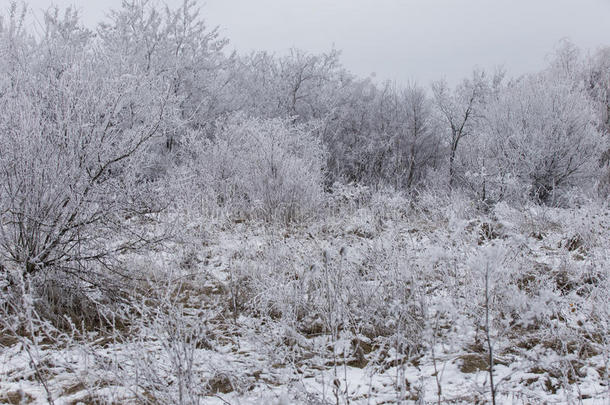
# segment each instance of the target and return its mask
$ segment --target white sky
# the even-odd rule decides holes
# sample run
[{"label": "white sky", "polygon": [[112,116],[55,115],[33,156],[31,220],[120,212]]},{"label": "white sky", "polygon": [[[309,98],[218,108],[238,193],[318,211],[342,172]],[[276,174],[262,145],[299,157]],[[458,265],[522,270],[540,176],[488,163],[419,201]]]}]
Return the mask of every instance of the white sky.
[{"label": "white sky", "polygon": [[[222,34],[232,40],[228,48],[244,52],[255,50],[266,50],[281,54],[291,47],[297,47],[311,52],[329,51],[333,46],[342,51],[342,61],[349,70],[362,76],[375,72],[378,79],[390,79],[402,83],[413,80],[423,84],[444,77],[453,82],[469,75],[473,67],[491,69],[502,64],[512,76],[540,69],[560,39],[567,38],[584,49],[594,50],[601,46],[610,46],[610,0],[199,0],[204,18],[210,26],[220,26]],[[119,7],[121,0],[29,0],[31,8],[39,11],[53,4],[63,7],[73,5],[79,9],[86,24],[91,26],[104,17],[106,9]],[[182,0],[165,0],[172,6],[181,4]]]}]

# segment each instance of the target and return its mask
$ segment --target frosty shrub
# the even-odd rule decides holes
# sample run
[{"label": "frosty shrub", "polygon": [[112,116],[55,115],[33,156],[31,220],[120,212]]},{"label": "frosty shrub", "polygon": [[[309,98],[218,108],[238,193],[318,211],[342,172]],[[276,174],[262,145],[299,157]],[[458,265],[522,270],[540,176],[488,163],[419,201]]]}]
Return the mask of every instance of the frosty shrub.
[{"label": "frosty shrub", "polygon": [[138,190],[137,167],[140,155],[150,140],[158,134],[167,101],[166,87],[163,80],[138,73],[123,76],[108,60],[103,48],[93,54],[92,33],[79,26],[76,14],[66,13],[64,19],[46,14],[46,35],[40,43],[28,42],[6,35],[0,37],[0,50],[16,60],[7,67],[8,84],[0,89],[0,230],[0,268],[12,269],[27,276],[48,269],[57,269],[83,277],[89,264],[93,262],[109,267],[113,254],[141,245],[142,237],[123,238],[119,235],[134,224],[124,219],[147,210]]},{"label": "frosty shrub", "polygon": [[[208,348],[206,324],[202,319],[187,316],[187,311],[179,301],[182,287],[179,282],[170,287],[166,285],[162,292],[154,292],[155,286],[150,287],[153,292],[143,300],[132,304],[139,314],[134,321],[134,326],[138,331],[129,342],[128,363],[122,367],[115,367],[116,378],[130,382],[134,388],[134,393],[139,402],[147,403],[146,396],[154,398],[152,403],[173,404],[200,404],[206,387],[202,382],[202,363],[206,360],[199,349]],[[134,369],[129,370],[127,364]],[[164,281],[155,280],[160,284]],[[206,314],[200,313],[201,318]]]},{"label": "frosty shrub", "polygon": [[593,111],[584,93],[570,83],[566,83],[548,74],[540,74],[527,77],[508,86],[486,110],[487,135],[491,138],[489,142],[490,153],[496,167],[504,168],[493,180],[495,187],[504,188],[506,194],[517,195],[524,192],[536,201],[544,203],[554,203],[558,192],[576,184],[585,185],[594,178],[593,174],[598,171],[597,160],[602,151],[602,139],[594,124]]},{"label": "frosty shrub", "polygon": [[[270,240],[255,250],[232,263],[235,274],[232,278],[240,281],[240,288],[247,293],[239,297],[243,309],[250,313],[268,320],[280,330],[290,330],[295,334],[308,337],[324,336],[333,341],[343,338],[361,339],[380,349],[380,362],[386,361],[387,351],[395,351],[394,363],[406,361],[421,350],[425,307],[421,275],[411,267],[408,250],[402,241],[396,241],[396,247],[387,247],[371,242],[371,246],[363,249],[361,259],[353,261],[354,251],[344,247],[313,252],[309,251],[308,247]],[[348,357],[355,354],[344,353]]]},{"label": "frosty shrub", "polygon": [[268,221],[279,221],[290,222],[310,217],[315,214],[323,199],[323,184],[325,152],[311,125],[291,125],[287,120],[277,119],[262,120],[235,117],[222,124],[212,140],[195,139],[192,135],[189,141],[190,149],[195,151],[194,161],[188,164],[192,180],[210,209],[216,206],[237,217],[242,216],[259,218]]},{"label": "frosty shrub", "polygon": [[340,182],[336,182],[330,187],[327,198],[328,208],[331,213],[339,214],[345,212],[352,212],[366,205],[370,202],[372,194],[371,189],[367,186],[356,183],[345,184]]}]

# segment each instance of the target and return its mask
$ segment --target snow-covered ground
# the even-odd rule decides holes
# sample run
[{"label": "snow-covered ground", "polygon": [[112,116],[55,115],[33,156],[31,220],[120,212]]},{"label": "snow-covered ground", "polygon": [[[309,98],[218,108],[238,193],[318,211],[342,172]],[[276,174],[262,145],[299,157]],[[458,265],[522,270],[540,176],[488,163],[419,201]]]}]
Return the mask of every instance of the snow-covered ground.
[{"label": "snow-covered ground", "polygon": [[610,209],[592,204],[575,210],[532,206],[516,208],[501,203],[486,213],[459,199],[444,203],[431,198],[413,203],[398,196],[380,195],[363,204],[343,202],[330,217],[297,225],[283,226],[248,221],[184,222],[179,240],[158,251],[128,259],[136,274],[148,275],[148,296],[141,294],[119,315],[130,319],[128,327],[91,331],[74,325],[72,331],[53,334],[53,339],[3,336],[0,354],[0,403],[47,403],[49,395],[55,404],[128,403],[275,404],[485,403],[490,401],[489,343],[494,357],[493,374],[497,403],[520,404],[567,403],[610,404],[609,369],[609,331]]}]

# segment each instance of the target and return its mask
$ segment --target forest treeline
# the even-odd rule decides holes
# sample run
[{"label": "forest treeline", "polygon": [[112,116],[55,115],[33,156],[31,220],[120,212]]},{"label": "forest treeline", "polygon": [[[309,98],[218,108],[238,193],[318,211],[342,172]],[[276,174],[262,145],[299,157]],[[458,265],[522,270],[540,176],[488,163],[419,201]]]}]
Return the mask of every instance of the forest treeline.
[{"label": "forest treeline", "polygon": [[73,270],[151,241],[143,236],[116,242],[116,233],[132,226],[125,218],[188,205],[236,217],[293,222],[321,214],[327,196],[344,183],[377,189],[390,188],[414,195],[425,189],[442,194],[463,193],[484,208],[499,202],[571,205],[589,198],[607,197],[610,180],[608,134],[610,127],[610,49],[605,48],[586,56],[570,42],[562,42],[543,71],[510,79],[500,70],[490,73],[478,69],[454,87],[441,80],[427,87],[414,83],[403,85],[354,76],[341,64],[338,50],[316,55],[296,49],[282,56],[261,52],[244,55],[225,52],[228,41],[206,25],[195,2],[187,1],[177,9],[159,8],[146,1],[126,1],[94,29],[85,28],[74,10],[49,9],[34,29],[26,24],[26,7],[13,2],[1,20],[0,29],[0,265],[5,268],[18,266],[27,275],[52,266]]}]

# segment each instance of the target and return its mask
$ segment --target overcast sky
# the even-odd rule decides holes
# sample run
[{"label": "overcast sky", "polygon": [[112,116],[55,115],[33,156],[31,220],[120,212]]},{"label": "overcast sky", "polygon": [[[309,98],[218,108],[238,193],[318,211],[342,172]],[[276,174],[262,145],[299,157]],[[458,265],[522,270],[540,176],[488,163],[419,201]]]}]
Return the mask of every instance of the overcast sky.
[{"label": "overcast sky", "polygon": [[[414,80],[423,84],[442,77],[453,83],[470,73],[473,67],[490,69],[503,65],[512,76],[540,69],[561,38],[567,38],[582,48],[594,50],[601,46],[610,46],[610,0],[198,0],[202,7],[202,14],[210,26],[220,26],[222,34],[232,40],[229,48],[244,52],[261,49],[283,54],[292,46],[312,52],[328,51],[333,47],[342,51],[342,61],[349,70],[363,76],[375,73],[378,79],[390,79],[403,83]],[[31,8],[39,11],[53,4],[62,7],[72,5],[79,9],[86,24],[92,26],[105,16],[105,10],[120,6],[121,0],[29,0]],[[183,0],[165,0],[171,7],[181,4]]]}]

